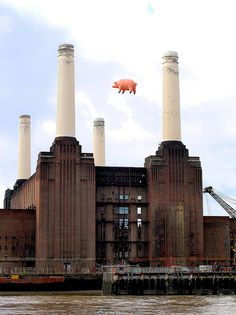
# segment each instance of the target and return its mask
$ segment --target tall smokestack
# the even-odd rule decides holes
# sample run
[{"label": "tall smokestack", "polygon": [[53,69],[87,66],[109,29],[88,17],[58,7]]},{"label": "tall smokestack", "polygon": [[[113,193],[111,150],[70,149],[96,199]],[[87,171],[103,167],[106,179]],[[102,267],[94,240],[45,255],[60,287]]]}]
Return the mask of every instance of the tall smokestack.
[{"label": "tall smokestack", "polygon": [[75,137],[75,93],[74,70],[74,46],[70,44],[63,44],[58,46],[58,74],[57,107],[56,130],[56,137]]},{"label": "tall smokestack", "polygon": [[97,118],[94,120],[93,133],[93,148],[95,164],[97,166],[105,166],[105,123],[103,118]]},{"label": "tall smokestack", "polygon": [[163,117],[163,141],[181,141],[181,133],[180,110],[179,82],[178,57],[177,52],[169,51],[163,55]]},{"label": "tall smokestack", "polygon": [[28,179],[31,175],[31,142],[30,121],[30,115],[21,115],[19,118],[19,143],[18,147],[19,151],[18,160],[18,179]]}]

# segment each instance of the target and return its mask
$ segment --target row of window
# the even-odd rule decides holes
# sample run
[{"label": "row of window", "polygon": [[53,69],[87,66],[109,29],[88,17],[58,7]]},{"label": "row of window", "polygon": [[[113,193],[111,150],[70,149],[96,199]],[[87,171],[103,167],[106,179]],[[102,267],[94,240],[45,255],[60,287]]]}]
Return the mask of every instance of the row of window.
[{"label": "row of window", "polygon": [[[119,200],[128,200],[129,199],[129,195],[125,194],[121,194],[117,196]],[[142,200],[142,196],[140,195],[138,195],[137,198],[137,200],[140,200],[138,201]]]},{"label": "row of window", "polygon": [[[129,225],[129,221],[128,218],[120,218],[115,221],[115,225],[120,229],[128,229]],[[139,218],[137,220],[137,227],[140,228],[141,228],[142,224],[142,220],[143,219]]]},{"label": "row of window", "polygon": [[125,194],[123,194],[125,195],[121,194],[117,196],[118,198],[116,199],[123,200],[128,200],[129,199],[129,195]]},{"label": "row of window", "polygon": [[14,236],[11,237],[5,236],[6,237],[0,236],[0,240],[3,239],[7,240],[8,239],[16,240],[17,239],[24,239],[22,238],[27,239],[35,240],[34,239],[36,238],[34,236],[30,237],[27,236],[23,237],[22,236],[18,237]]},{"label": "row of window", "polygon": [[[122,215],[127,214],[129,213],[129,207],[125,206],[117,206],[119,207],[115,207],[115,214],[124,214]],[[142,212],[142,208],[141,207],[137,207],[137,215],[141,215]]]},{"label": "row of window", "polygon": [[129,212],[129,208],[126,206],[117,206],[119,207],[115,207],[115,213],[118,214],[128,214]]},{"label": "row of window", "polygon": [[[24,249],[34,249],[34,247],[33,246],[25,245],[26,246],[21,246],[17,248],[21,250]],[[0,251],[6,249],[4,250],[8,250],[10,248],[6,245],[7,246],[1,246],[0,244]],[[11,246],[11,250],[13,251],[17,249],[16,246],[12,245],[14,246]]]},{"label": "row of window", "polygon": [[[129,195],[127,194],[118,194],[117,196],[116,194],[116,199],[125,201],[129,200]],[[141,201],[142,200],[142,196],[140,195],[138,195],[137,198],[138,201]],[[105,199],[105,195],[103,193],[101,196],[102,201],[103,200]]]}]

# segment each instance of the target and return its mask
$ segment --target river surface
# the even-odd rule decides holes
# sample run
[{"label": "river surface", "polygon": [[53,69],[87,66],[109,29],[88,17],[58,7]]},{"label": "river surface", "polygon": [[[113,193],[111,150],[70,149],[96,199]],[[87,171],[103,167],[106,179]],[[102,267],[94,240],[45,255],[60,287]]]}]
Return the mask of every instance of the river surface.
[{"label": "river surface", "polygon": [[115,296],[109,297],[98,294],[90,295],[82,295],[76,292],[58,293],[46,292],[48,293],[0,293],[0,314],[9,315],[14,315],[18,314],[29,315],[72,314],[92,315],[97,314],[101,315],[106,314],[114,314],[121,315],[132,314],[136,315],[141,314],[149,315],[153,314],[176,315],[182,314],[193,315],[203,314],[206,315],[232,315],[236,314],[236,295],[202,296]]}]

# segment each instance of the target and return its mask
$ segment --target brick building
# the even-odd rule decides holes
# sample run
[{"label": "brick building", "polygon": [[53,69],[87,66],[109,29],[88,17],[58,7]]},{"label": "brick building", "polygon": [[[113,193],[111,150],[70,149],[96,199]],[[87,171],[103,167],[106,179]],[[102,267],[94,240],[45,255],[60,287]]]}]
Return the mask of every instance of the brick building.
[{"label": "brick building", "polygon": [[[236,223],[227,217],[203,217],[202,190],[202,171],[199,157],[189,157],[189,152],[181,140],[178,77],[178,55],[174,52],[167,52],[163,58],[163,140],[154,155],[145,158],[144,167],[112,167],[95,165],[93,153],[84,153],[74,134],[74,80],[73,45],[59,45],[58,55],[59,61],[59,72],[57,124],[57,134],[49,152],[39,152],[35,174],[28,178],[18,178],[13,189],[5,192],[4,209],[0,211],[0,267],[34,266],[39,269],[78,272],[82,268],[93,267],[97,264],[116,264],[125,263],[152,266],[170,266],[174,265],[193,266],[205,263],[233,263],[235,259],[233,250],[236,242]],[[29,116],[24,115],[24,120]]]}]

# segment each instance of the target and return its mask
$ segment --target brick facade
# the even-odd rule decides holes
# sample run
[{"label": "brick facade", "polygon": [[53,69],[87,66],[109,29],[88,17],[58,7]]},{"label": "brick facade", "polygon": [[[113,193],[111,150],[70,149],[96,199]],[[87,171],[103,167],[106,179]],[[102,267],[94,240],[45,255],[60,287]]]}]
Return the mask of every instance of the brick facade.
[{"label": "brick facade", "polygon": [[97,242],[97,261],[101,264],[118,264],[126,262],[147,265],[148,263],[148,229],[149,225],[148,218],[147,193],[146,186],[146,168],[118,167],[96,167],[96,179],[97,187],[96,194],[97,206],[96,210],[97,232],[96,240]]},{"label": "brick facade", "polygon": [[150,229],[149,228],[150,242],[149,251],[150,263],[154,265],[158,264],[170,266],[173,265],[194,265],[199,263],[203,255],[203,219],[202,196],[202,184],[201,167],[199,158],[193,157],[189,157],[187,148],[180,141],[169,141],[161,143],[156,155],[146,158],[145,165],[147,169],[148,197]]},{"label": "brick facade", "polygon": [[218,260],[223,264],[235,261],[236,235],[236,223],[226,217],[203,217],[202,194],[202,172],[199,158],[190,156],[185,146],[179,141],[170,141],[162,142],[155,154],[146,158],[144,167],[95,167],[92,153],[83,153],[80,143],[73,137],[57,137],[49,152],[41,152],[38,157],[36,172],[26,181],[16,182],[13,190],[7,190],[5,200],[8,210],[1,210],[0,215],[2,222],[1,231],[1,266],[18,266],[35,265],[38,269],[78,271],[85,267],[93,267],[97,264],[115,264],[126,263],[155,266],[160,265],[166,266],[179,265],[195,266],[199,264]]},{"label": "brick facade", "polygon": [[75,271],[84,266],[94,266],[96,257],[95,250],[95,168],[92,155],[81,153],[81,147],[75,138],[66,137],[64,138],[56,138],[50,151],[50,154],[43,154],[39,155],[36,173],[36,179],[38,190],[38,202],[36,206],[37,219],[36,220],[36,258],[39,266],[46,264],[48,266],[62,268],[62,266],[71,268]]},{"label": "brick facade", "polygon": [[26,266],[34,266],[35,250],[35,210],[10,209],[8,210],[0,210],[0,268],[7,268]]}]

